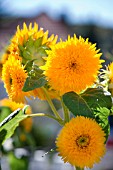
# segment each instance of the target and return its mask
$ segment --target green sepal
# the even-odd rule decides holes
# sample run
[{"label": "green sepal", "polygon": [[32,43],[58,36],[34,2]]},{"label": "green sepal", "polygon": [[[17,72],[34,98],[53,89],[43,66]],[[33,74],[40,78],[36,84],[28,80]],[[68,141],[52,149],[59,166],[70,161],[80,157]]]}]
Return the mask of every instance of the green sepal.
[{"label": "green sepal", "polygon": [[94,111],[95,119],[97,122],[102,128],[106,135],[105,138],[106,136],[106,142],[110,133],[110,126],[108,118],[110,113],[110,110],[105,107],[101,107],[99,108],[98,108]]},{"label": "green sepal", "polygon": [[44,65],[45,62],[44,57],[47,57],[46,49],[47,50],[51,49],[45,44],[42,45],[43,37],[39,37],[39,38],[35,40],[31,37],[22,45],[24,46],[20,45],[18,46],[20,51],[20,55],[22,58],[22,62],[24,65],[30,60],[35,60],[35,65],[36,63],[38,67],[39,66]]},{"label": "green sepal", "polygon": [[24,86],[22,90],[25,92],[33,90],[37,88],[39,88],[43,86],[47,83],[47,79],[46,81],[44,74],[43,76],[43,71],[41,69],[40,70],[38,66],[34,65],[32,66],[32,70],[30,71],[26,80]]},{"label": "green sepal", "polygon": [[28,75],[29,73],[32,69],[34,62],[34,60],[31,60],[27,61],[27,62],[25,66],[25,70],[27,71]]},{"label": "green sepal", "polygon": [[19,122],[23,120],[29,116],[24,114],[26,113],[25,112],[28,106],[26,106],[22,109],[17,109],[17,110],[13,112],[9,115],[1,122],[0,123],[0,140],[1,138],[0,143],[0,145],[4,143],[6,139],[10,138],[14,133],[15,130],[18,125],[19,127]]},{"label": "green sepal", "polygon": [[36,49],[37,48],[41,46],[42,44],[43,37],[42,37],[38,38],[38,39],[34,41],[34,45]]},{"label": "green sepal", "polygon": [[33,59],[32,58],[31,53],[25,49],[23,52],[23,58],[29,60]]}]

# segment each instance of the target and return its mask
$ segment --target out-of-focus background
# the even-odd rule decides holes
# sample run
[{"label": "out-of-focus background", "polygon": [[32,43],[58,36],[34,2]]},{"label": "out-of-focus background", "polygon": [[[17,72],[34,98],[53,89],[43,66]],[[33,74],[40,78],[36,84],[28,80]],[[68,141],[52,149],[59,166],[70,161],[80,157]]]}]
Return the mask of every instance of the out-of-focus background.
[{"label": "out-of-focus background", "polygon": [[[97,48],[100,48],[102,53],[103,53],[102,58],[106,60],[105,65],[113,61],[113,0],[97,0],[93,1],[89,0],[18,0],[0,0],[0,56],[4,52],[6,47],[10,42],[11,37],[12,37],[16,30],[17,25],[21,25],[19,26],[22,27],[24,21],[28,26],[30,22],[34,23],[35,22],[46,31],[49,30],[49,35],[53,34],[58,35],[59,39],[62,38],[64,41],[70,33],[72,37],[74,33],[78,36],[81,36],[88,39],[93,43],[97,43]],[[35,151],[30,156],[29,166],[29,170],[67,170],[65,169],[72,170],[72,167],[67,164],[64,164],[61,160],[57,155],[57,153],[50,153],[42,157],[44,153],[48,151],[55,146],[55,138],[57,134],[61,127],[55,122],[51,121],[46,118],[35,118],[34,123],[34,130],[31,132],[35,140]],[[113,160],[112,162],[113,154],[113,118],[110,117],[111,130],[107,145],[107,153],[101,163],[93,168],[93,170],[113,170]],[[46,101],[34,100],[28,101],[32,108],[33,112],[46,112],[51,111]],[[16,148],[15,151],[15,155],[17,158],[27,154],[23,148]],[[2,82],[0,82],[0,100],[7,96]],[[6,156],[2,160],[2,164],[3,170],[9,170],[9,165]],[[6,144],[6,148],[11,146],[11,141],[9,140]],[[54,101],[57,107],[60,112],[60,107],[58,102]]]}]

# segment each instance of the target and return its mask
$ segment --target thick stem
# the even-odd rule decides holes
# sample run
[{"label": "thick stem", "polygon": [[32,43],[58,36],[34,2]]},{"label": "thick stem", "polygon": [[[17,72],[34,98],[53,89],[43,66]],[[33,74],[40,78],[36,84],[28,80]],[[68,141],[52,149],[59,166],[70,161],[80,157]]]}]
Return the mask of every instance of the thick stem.
[{"label": "thick stem", "polygon": [[37,116],[42,117],[46,117],[51,118],[57,121],[57,123],[58,121],[60,125],[64,125],[63,121],[62,121],[55,117],[51,115],[43,113],[36,113],[34,114],[30,114],[26,116],[31,117],[39,117]]},{"label": "thick stem", "polygon": [[43,87],[42,88],[46,96],[48,102],[53,112],[57,119],[58,118],[59,120],[63,120],[62,119],[56,109],[49,95],[48,94],[47,90]]},{"label": "thick stem", "polygon": [[74,170],[84,170],[84,168],[76,167],[74,167]]},{"label": "thick stem", "polygon": [[68,123],[70,119],[70,115],[69,111],[65,105],[61,97],[61,102],[64,114],[64,120],[65,124],[67,121]]}]

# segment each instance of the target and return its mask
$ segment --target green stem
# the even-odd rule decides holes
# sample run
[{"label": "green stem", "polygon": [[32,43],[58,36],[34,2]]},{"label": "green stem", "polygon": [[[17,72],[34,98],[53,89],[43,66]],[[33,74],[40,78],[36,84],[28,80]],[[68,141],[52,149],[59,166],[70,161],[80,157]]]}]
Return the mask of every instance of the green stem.
[{"label": "green stem", "polygon": [[76,167],[73,168],[76,170],[84,170],[84,168]]},{"label": "green stem", "polygon": [[113,116],[113,112],[112,112],[108,115]]},{"label": "green stem", "polygon": [[65,123],[68,122],[69,122],[70,118],[69,110],[68,110],[63,101],[61,97],[61,102],[64,113],[64,119]]},{"label": "green stem", "polygon": [[30,114],[26,116],[29,117],[39,117],[37,116],[41,117],[39,116],[45,117],[43,116],[51,118],[57,121],[57,123],[58,121],[60,125],[64,125],[63,121],[61,121],[57,118],[51,115],[43,113],[37,113],[33,114]]},{"label": "green stem", "polygon": [[57,119],[58,118],[59,120],[63,120],[62,119],[56,109],[49,95],[48,94],[47,90],[43,87],[42,88],[46,96],[48,102],[53,112]]}]

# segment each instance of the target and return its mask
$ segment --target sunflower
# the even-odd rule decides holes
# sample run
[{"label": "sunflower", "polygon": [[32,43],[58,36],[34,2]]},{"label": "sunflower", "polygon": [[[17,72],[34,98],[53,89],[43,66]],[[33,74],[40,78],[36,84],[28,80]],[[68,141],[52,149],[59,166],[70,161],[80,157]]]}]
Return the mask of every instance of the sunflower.
[{"label": "sunflower", "polygon": [[87,167],[92,168],[94,164],[99,162],[105,153],[105,143],[104,145],[105,139],[105,135],[103,131],[100,126],[99,126],[95,120],[81,116],[77,116],[76,118],[72,118],[68,124],[67,122],[60,132],[57,138],[56,142],[57,150],[64,161],[65,162],[69,162],[71,165],[82,168]]},{"label": "sunflower", "polygon": [[[12,112],[18,109],[19,108],[23,109],[25,105],[26,104],[21,103],[17,103],[7,98],[5,98],[0,101],[0,106],[4,106],[10,108],[10,109]],[[20,124],[24,129],[26,132],[30,132],[30,131],[32,127],[32,118],[26,118],[26,119],[20,122]],[[32,113],[31,108],[30,106],[29,106],[26,111],[25,113],[28,115]]]},{"label": "sunflower", "polygon": [[84,40],[84,39],[80,37],[79,40],[74,34],[73,38],[68,37],[68,40],[64,42],[62,41],[51,47],[51,50],[46,51],[48,55],[47,61],[45,65],[40,68],[46,71],[44,73],[47,77],[47,79],[52,87],[54,89],[60,92],[61,95],[67,92],[72,91],[79,93],[83,90],[84,90],[89,86],[90,86],[94,83],[97,78],[98,73],[100,68],[101,68],[101,64],[104,60],[100,60],[101,53],[97,53],[100,51],[96,49],[95,44],[91,44],[88,40],[89,39]]},{"label": "sunflower", "polygon": [[[34,23],[34,25],[33,27],[31,22],[27,28],[27,26],[24,22],[23,24],[23,28],[20,29],[19,25],[15,34],[11,40],[11,43],[8,48],[9,53],[14,56],[16,60],[20,60],[23,65],[25,65],[26,69],[26,70],[30,70],[32,68],[27,68],[29,67],[29,63],[26,67],[26,63],[27,63],[34,60],[33,64],[35,63],[38,67],[45,64],[45,59],[47,56],[47,55],[45,51],[46,49],[50,49],[51,45],[53,45],[56,43],[58,36],[53,34],[49,37],[48,36],[48,31],[46,31],[44,32],[43,28],[38,29],[38,24]],[[41,94],[42,90],[40,89],[35,89],[37,90],[32,91],[32,95],[35,97],[37,94],[40,99],[40,96],[44,96],[44,94]],[[38,94],[37,92],[38,90]],[[9,58],[9,55],[8,56]],[[41,98],[42,100],[42,97]]]},{"label": "sunflower", "polygon": [[8,50],[9,50],[11,54],[17,54],[23,59],[23,63],[26,64],[27,61],[30,60],[36,59],[37,61],[37,65],[41,65],[44,64],[44,59],[43,59],[46,55],[47,54],[43,51],[47,48],[50,48],[50,46],[55,44],[57,40],[57,36],[55,36],[52,34],[49,38],[48,35],[48,31],[44,32],[43,28],[38,29],[38,24],[34,23],[34,27],[32,27],[32,23],[27,27],[28,26],[24,23],[23,22],[23,27],[21,30],[19,26],[18,25],[17,30],[15,34],[11,40],[11,44],[9,46]]},{"label": "sunflower", "polygon": [[108,89],[111,93],[113,97],[113,62],[112,62],[108,65],[108,70],[104,73],[106,73],[105,77],[106,75],[109,81],[108,82]]},{"label": "sunflower", "polygon": [[13,101],[21,103],[22,102],[23,104],[26,100],[25,101],[25,96],[30,96],[30,92],[23,92],[22,89],[26,80],[27,76],[26,70],[25,72],[23,65],[22,67],[21,62],[21,61],[16,59],[15,56],[16,55],[10,55],[10,56],[3,66],[2,75],[2,79],[4,83],[4,87],[5,87],[10,99],[14,100]]}]

